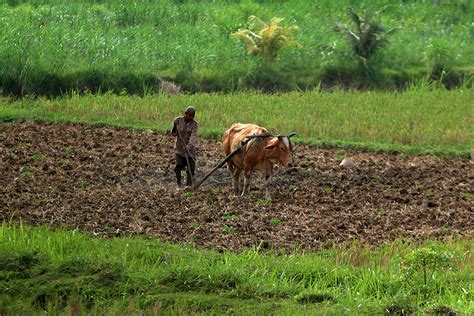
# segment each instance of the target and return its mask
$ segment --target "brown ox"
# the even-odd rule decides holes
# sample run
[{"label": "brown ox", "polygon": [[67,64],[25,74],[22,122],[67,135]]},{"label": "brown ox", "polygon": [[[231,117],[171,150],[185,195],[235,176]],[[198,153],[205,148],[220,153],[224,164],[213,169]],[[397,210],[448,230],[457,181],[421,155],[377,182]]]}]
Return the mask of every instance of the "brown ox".
[{"label": "brown ox", "polygon": [[[265,178],[265,198],[270,200],[269,187],[273,171],[274,165],[280,165],[287,168],[292,161],[291,152],[292,148],[290,140],[290,136],[278,136],[274,137],[270,135],[265,137],[257,137],[250,140],[227,162],[229,171],[233,174],[233,187],[236,194],[240,194],[240,174],[243,170],[244,176],[244,187],[241,194],[243,197],[250,185],[250,175],[252,171],[259,171]],[[248,136],[256,135],[269,132],[266,129],[257,125],[236,123],[231,126],[224,134],[222,139],[222,143],[225,154],[228,155],[239,147],[242,142],[246,140]]]}]

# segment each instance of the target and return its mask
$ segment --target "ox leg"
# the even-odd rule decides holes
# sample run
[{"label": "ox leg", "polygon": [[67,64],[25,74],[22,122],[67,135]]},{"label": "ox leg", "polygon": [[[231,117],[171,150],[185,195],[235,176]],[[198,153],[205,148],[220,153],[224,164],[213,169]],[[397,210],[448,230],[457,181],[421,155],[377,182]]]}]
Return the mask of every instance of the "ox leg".
[{"label": "ox leg", "polygon": [[233,185],[234,193],[237,195],[239,195],[240,189],[240,176],[241,170],[236,169],[234,173],[233,174]]},{"label": "ox leg", "polygon": [[244,186],[242,191],[241,196],[244,196],[247,191],[248,193],[250,186],[250,174],[244,174]]},{"label": "ox leg", "polygon": [[271,185],[272,177],[270,176],[266,176],[265,178],[265,182],[264,186],[265,190],[265,199],[269,200],[270,202],[271,198],[271,197],[269,189],[270,183]]}]

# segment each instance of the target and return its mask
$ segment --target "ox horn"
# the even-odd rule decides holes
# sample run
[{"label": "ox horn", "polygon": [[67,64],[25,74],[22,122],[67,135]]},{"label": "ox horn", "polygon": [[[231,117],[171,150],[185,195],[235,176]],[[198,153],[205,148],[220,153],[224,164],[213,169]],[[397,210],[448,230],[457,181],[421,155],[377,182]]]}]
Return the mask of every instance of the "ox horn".
[{"label": "ox horn", "polygon": [[296,132],[292,132],[286,137],[290,138],[296,135]]}]

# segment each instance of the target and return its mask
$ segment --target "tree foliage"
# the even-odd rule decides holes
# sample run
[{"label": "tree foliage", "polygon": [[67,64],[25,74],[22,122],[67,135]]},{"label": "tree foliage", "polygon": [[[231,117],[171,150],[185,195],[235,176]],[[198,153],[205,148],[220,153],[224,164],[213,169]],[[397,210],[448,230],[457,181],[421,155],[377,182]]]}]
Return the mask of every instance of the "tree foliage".
[{"label": "tree foliage", "polygon": [[376,53],[379,48],[386,46],[389,42],[389,36],[399,29],[396,28],[387,29],[380,21],[380,17],[382,13],[386,8],[386,7],[372,14],[366,11],[361,15],[357,14],[352,8],[349,8],[348,14],[355,27],[354,31],[347,26],[340,23],[337,23],[333,30],[341,34],[347,39],[354,54],[360,58],[364,65],[367,65],[368,60]]},{"label": "tree foliage", "polygon": [[265,63],[278,59],[280,51],[283,48],[291,46],[301,46],[298,42],[294,40],[294,35],[298,29],[297,26],[289,26],[285,27],[281,25],[283,18],[272,18],[270,22],[266,22],[255,16],[249,16],[249,29],[241,29],[231,34],[232,37],[240,39],[244,41],[248,54],[261,55]]}]

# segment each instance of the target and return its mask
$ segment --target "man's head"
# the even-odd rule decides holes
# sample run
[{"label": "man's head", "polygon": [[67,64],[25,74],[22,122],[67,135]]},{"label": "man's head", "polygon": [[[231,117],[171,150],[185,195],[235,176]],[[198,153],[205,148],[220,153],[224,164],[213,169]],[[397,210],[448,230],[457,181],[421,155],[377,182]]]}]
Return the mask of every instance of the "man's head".
[{"label": "man's head", "polygon": [[196,111],[196,110],[193,106],[189,106],[186,110],[184,114],[184,119],[186,122],[190,122],[194,119]]}]

